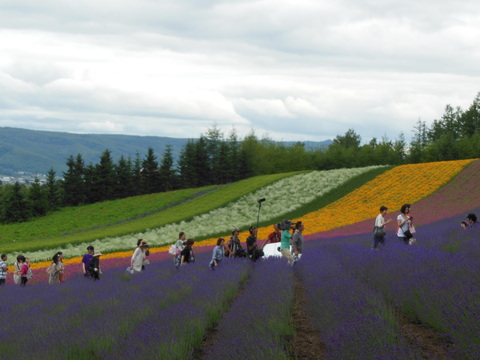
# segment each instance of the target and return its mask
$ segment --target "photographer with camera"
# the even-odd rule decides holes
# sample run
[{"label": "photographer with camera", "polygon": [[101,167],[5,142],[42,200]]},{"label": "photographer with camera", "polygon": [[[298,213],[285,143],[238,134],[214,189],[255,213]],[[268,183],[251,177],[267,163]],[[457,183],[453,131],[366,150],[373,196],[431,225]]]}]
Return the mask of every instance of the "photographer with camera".
[{"label": "photographer with camera", "polygon": [[288,260],[288,264],[292,267],[295,262],[290,249],[292,235],[289,230],[295,230],[295,225],[289,220],[284,220],[279,224],[279,228],[282,232],[281,239],[280,251],[283,257],[284,257]]}]

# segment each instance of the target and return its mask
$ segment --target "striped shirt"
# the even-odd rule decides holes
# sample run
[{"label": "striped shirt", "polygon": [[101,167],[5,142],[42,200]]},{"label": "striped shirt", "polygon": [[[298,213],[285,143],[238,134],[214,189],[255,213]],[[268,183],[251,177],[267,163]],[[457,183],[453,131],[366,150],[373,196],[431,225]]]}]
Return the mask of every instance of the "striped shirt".
[{"label": "striped shirt", "polygon": [[5,262],[6,261],[4,261],[0,259],[0,279],[6,279],[7,273],[4,269],[4,267],[6,268],[7,266]]}]

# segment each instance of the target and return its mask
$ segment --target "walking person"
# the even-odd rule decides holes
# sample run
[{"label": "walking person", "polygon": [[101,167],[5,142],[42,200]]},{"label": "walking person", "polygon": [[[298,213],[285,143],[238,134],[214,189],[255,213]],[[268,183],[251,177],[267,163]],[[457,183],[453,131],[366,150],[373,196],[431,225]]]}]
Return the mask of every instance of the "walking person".
[{"label": "walking person", "polygon": [[176,251],[175,255],[174,256],[174,263],[177,268],[180,266],[181,260],[181,252],[184,250],[186,241],[186,236],[185,232],[180,232],[179,234],[179,238],[175,245]]},{"label": "walking person", "polygon": [[288,260],[288,264],[292,267],[295,262],[290,248],[291,246],[291,239],[292,235],[289,230],[293,230],[291,222],[287,220],[282,222],[280,227],[282,231],[281,242],[280,247],[280,251],[283,257],[284,257]]},{"label": "walking person", "polygon": [[222,260],[224,255],[224,245],[225,241],[224,238],[219,238],[217,241],[217,245],[213,248],[212,258],[209,264],[209,266],[213,271],[217,267]]},{"label": "walking person", "polygon": [[0,286],[5,285],[8,271],[8,267],[6,263],[7,259],[8,258],[6,254],[2,254],[0,258]]},{"label": "walking person", "polygon": [[82,261],[82,270],[85,277],[89,277],[90,275],[89,271],[88,270],[90,261],[93,259],[94,249],[94,247],[90,245],[90,246],[87,247],[87,253],[83,256]]},{"label": "walking person", "polygon": [[181,259],[180,266],[182,266],[189,263],[193,263],[195,262],[195,258],[193,250],[194,239],[188,239],[186,242],[186,246],[182,252],[181,255]]},{"label": "walking person", "polygon": [[302,257],[303,249],[303,244],[304,240],[303,233],[305,227],[302,221],[298,221],[295,225],[295,231],[293,235],[292,242],[292,253],[294,260],[294,261],[298,261]]},{"label": "walking person", "polygon": [[372,250],[378,250],[378,245],[381,244],[385,247],[385,235],[386,237],[385,225],[392,221],[389,218],[386,222],[385,217],[389,209],[385,206],[381,206],[379,210],[381,212],[377,216],[375,220],[374,230],[373,235],[373,239]]},{"label": "walking person", "polygon": [[48,282],[49,284],[53,284],[60,283],[60,274],[63,272],[64,268],[62,263],[61,265],[60,257],[58,253],[53,256],[53,261],[49,268],[48,267],[49,278]]},{"label": "walking person", "polygon": [[[29,263],[30,265],[29,259],[22,255],[18,255],[17,257],[17,261],[14,265],[14,271],[13,276],[15,285],[20,285],[25,286],[26,282],[30,279],[27,278],[29,274],[31,275],[32,274],[30,269],[29,268]],[[22,271],[24,270],[24,266],[22,265],[26,265],[25,271],[27,272],[25,276],[22,275]],[[25,279],[22,278],[25,277]]]},{"label": "walking person", "polygon": [[100,262],[100,256],[103,254],[99,251],[94,251],[93,257],[89,263],[89,269],[90,277],[92,277],[95,281],[100,279],[100,275],[102,274]]},{"label": "walking person", "polygon": [[59,282],[62,283],[65,281],[65,268],[63,262],[63,258],[64,256],[62,252],[57,252],[58,260],[58,262],[57,267],[62,271],[59,271]]},{"label": "walking person", "polygon": [[17,259],[20,266],[20,275],[21,279],[20,282],[20,286],[26,286],[26,284],[31,277],[31,270],[29,267],[29,259],[22,255],[18,255]]},{"label": "walking person", "polygon": [[134,252],[132,256],[131,261],[130,271],[133,271],[134,273],[138,273],[142,271],[142,269],[146,255],[146,250],[148,247],[148,245],[146,241],[140,238],[137,242],[137,247]]},{"label": "walking person", "polygon": [[408,245],[410,240],[413,236],[410,231],[410,229],[413,219],[414,218],[409,215],[410,211],[410,204],[403,204],[400,210],[401,214],[397,218],[398,229],[397,232],[397,236],[404,244]]}]

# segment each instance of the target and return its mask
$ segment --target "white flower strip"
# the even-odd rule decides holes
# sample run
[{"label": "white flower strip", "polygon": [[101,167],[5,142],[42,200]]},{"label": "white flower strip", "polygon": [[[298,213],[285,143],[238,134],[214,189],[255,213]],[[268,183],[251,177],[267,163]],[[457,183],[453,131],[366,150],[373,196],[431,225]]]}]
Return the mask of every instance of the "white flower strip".
[{"label": "white flower strip", "polygon": [[[168,224],[164,226],[139,233],[134,233],[123,236],[102,239],[83,244],[69,245],[56,249],[32,252],[28,254],[32,262],[50,259],[58,251],[63,251],[64,255],[68,257],[80,256],[84,254],[88,245],[92,245],[104,253],[132,249],[136,247],[137,239],[141,238],[147,240],[151,246],[159,246],[172,243],[178,239],[178,234],[181,230],[186,233],[188,238],[200,240],[213,233],[229,233],[233,227],[246,228],[252,225],[256,225],[259,207],[258,200],[263,198],[267,200],[261,204],[260,215],[260,221],[267,221],[278,217],[301,207],[341,185],[350,179],[377,167],[373,166],[363,168],[328,170],[330,171],[314,171],[285,178],[242,197],[226,206],[195,217],[191,221]],[[16,257],[17,254],[12,254],[12,258]]]}]

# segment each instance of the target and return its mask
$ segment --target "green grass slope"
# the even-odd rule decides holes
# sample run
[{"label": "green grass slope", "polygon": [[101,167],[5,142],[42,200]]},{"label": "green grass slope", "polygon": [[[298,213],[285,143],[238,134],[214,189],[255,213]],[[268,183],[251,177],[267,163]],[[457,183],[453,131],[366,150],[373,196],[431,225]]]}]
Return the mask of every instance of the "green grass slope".
[{"label": "green grass slope", "polygon": [[[226,185],[191,200],[145,216],[139,218],[140,213],[146,214],[155,210],[144,211],[143,204],[129,205],[139,207],[137,218],[129,220],[130,215],[109,215],[125,201],[131,201],[131,199],[118,200],[114,203],[108,202],[86,206],[83,211],[91,214],[88,216],[80,215],[74,210],[64,211],[35,221],[44,220],[42,232],[35,235],[27,229],[35,222],[11,225],[4,225],[11,237],[6,237],[1,226],[2,237],[0,244],[3,252],[26,251],[31,251],[51,248],[73,244],[77,244],[107,237],[120,236],[162,226],[171,223],[182,221],[187,221],[195,216],[226,205],[226,204],[262,187],[284,178],[299,173],[294,171],[293,173],[275,174],[255,177]],[[94,216],[104,212],[103,225],[99,222],[93,225],[101,227],[92,229],[92,221],[85,221],[86,217]],[[65,229],[69,227],[72,223],[77,233],[61,235],[65,233]],[[60,224],[68,224],[58,231]]]}]

